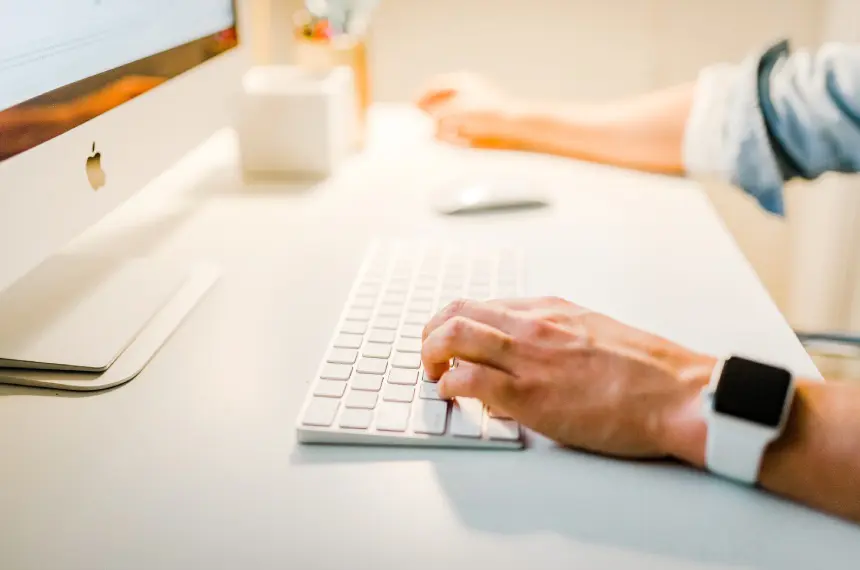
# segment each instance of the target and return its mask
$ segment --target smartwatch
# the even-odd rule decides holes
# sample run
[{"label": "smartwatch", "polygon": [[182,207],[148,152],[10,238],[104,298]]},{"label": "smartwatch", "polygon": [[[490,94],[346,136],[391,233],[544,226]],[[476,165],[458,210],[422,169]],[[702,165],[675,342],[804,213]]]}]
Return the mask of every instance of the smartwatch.
[{"label": "smartwatch", "polygon": [[706,448],[706,468],[716,474],[743,484],[752,485],[757,484],[762,458],[768,445],[782,434],[791,408],[795,390],[795,379],[788,370],[737,356],[732,356],[717,363],[709,383],[702,391],[702,411],[707,425]]}]

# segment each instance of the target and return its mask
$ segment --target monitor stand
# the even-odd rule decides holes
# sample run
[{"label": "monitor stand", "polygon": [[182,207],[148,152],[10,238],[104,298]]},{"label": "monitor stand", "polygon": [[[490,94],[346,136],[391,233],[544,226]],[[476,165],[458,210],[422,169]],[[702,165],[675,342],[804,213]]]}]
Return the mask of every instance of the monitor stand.
[{"label": "monitor stand", "polygon": [[140,372],[218,278],[219,271],[214,265],[202,263],[189,266],[140,259],[124,262],[113,259],[63,255],[50,259],[0,295],[0,383],[72,390],[100,390],[127,382]]}]

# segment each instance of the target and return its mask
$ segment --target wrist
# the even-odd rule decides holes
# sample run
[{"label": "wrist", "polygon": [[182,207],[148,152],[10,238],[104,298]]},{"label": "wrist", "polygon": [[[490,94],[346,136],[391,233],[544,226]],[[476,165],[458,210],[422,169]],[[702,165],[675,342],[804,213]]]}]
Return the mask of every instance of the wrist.
[{"label": "wrist", "polygon": [[697,355],[678,367],[678,386],[677,403],[668,413],[663,424],[662,435],[664,451],[668,456],[701,469],[705,467],[707,424],[701,411],[702,389],[709,383],[718,359],[709,356]]},{"label": "wrist", "polygon": [[505,141],[512,149],[537,152],[545,152],[545,143],[541,128],[541,118],[535,112],[531,105],[525,102],[512,99],[504,102],[498,110],[497,131],[494,135],[499,139]]}]

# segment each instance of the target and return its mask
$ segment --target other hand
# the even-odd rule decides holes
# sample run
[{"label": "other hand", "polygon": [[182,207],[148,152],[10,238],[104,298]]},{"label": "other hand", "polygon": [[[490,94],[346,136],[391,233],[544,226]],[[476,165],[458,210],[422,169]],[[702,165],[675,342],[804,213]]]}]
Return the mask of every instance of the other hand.
[{"label": "other hand", "polygon": [[[708,381],[716,360],[562,299],[542,298],[535,299],[454,302],[432,319],[424,329],[422,357],[428,376],[439,381],[439,392],[444,398],[473,397],[561,444],[604,454],[629,457],[662,457],[676,455],[672,452],[686,443],[677,439],[685,430],[676,428],[695,415],[699,391]],[[449,368],[450,360],[457,359],[457,367]]]},{"label": "other hand", "polygon": [[519,103],[482,77],[468,73],[442,75],[432,80],[419,96],[416,105],[435,120],[437,138],[449,143],[472,147],[517,149],[523,146],[526,135],[522,122]]}]

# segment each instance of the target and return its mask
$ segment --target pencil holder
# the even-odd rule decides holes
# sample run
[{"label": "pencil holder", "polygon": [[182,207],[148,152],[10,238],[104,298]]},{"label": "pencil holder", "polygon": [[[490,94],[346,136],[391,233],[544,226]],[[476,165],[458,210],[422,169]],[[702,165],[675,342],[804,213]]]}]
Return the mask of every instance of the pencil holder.
[{"label": "pencil holder", "polygon": [[252,67],[244,76],[235,119],[242,168],[246,176],[255,177],[321,178],[328,175],[350,154],[355,128],[353,79],[351,69],[343,66],[326,70],[312,71],[296,66],[273,65]]},{"label": "pencil holder", "polygon": [[295,43],[295,64],[311,72],[327,71],[340,66],[348,67],[352,71],[355,111],[355,145],[360,148],[364,145],[368,110],[371,103],[371,89],[368,65],[368,54],[366,36],[357,34],[346,34],[328,38],[310,38],[297,33]]}]

